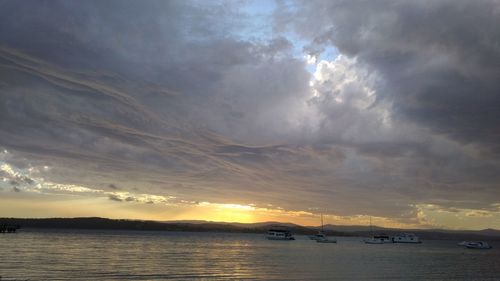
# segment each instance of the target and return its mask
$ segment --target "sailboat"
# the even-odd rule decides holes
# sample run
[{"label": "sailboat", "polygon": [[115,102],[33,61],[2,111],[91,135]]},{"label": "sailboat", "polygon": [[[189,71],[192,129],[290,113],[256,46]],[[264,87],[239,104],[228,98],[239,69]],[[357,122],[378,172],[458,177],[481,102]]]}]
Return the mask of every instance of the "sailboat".
[{"label": "sailboat", "polygon": [[337,243],[337,241],[335,238],[331,238],[327,237],[324,233],[323,216],[321,213],[321,230],[318,234],[314,235],[314,238],[309,237],[319,243]]},{"label": "sailboat", "polygon": [[389,242],[390,242],[390,237],[386,235],[376,235],[378,236],[373,235],[373,233],[371,217],[370,218],[370,232],[372,237],[370,238],[364,239],[364,242],[367,244],[383,244]]},{"label": "sailboat", "polygon": [[317,234],[311,235],[308,237],[312,240],[314,240],[325,239],[326,237],[324,233],[323,219],[323,215],[321,213],[321,230],[319,230]]}]

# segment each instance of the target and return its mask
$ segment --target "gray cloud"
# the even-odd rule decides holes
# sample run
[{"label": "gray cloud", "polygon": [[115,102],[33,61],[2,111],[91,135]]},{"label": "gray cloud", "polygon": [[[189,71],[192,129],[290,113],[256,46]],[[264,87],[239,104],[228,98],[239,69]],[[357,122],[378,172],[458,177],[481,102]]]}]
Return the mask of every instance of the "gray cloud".
[{"label": "gray cloud", "polygon": [[498,1],[483,1],[479,3],[467,1],[402,2],[396,1],[379,1],[375,2],[357,1],[303,1],[295,20],[287,21],[285,12],[280,17],[281,28],[286,23],[295,24],[294,30],[311,39],[315,46],[333,45],[342,53],[350,57],[355,57],[363,65],[380,76],[383,81],[376,86],[378,100],[389,101],[393,104],[393,117],[410,121],[432,129],[437,133],[447,135],[464,143],[479,143],[491,151],[498,153],[499,134],[497,132],[498,108],[500,98],[497,80],[500,52],[498,45],[499,31],[494,27],[499,24],[498,9]]},{"label": "gray cloud", "polygon": [[119,197],[118,196],[113,194],[109,194],[108,197],[108,199],[113,201],[122,202],[123,200]]},{"label": "gray cloud", "polygon": [[[250,18],[231,2],[218,5],[184,1],[88,1],[84,2],[48,1],[1,1],[0,10],[0,145],[14,152],[0,160],[21,169],[51,167],[39,173],[55,182],[169,196],[202,202],[271,204],[293,210],[320,208],[342,215],[367,214],[395,217],[403,221],[416,220],[416,203],[430,203],[448,208],[494,208],[500,199],[497,189],[499,174],[497,122],[498,118],[497,59],[497,17],[492,16],[495,2],[474,3],[441,1],[416,3],[397,2],[307,1],[295,12],[280,6],[276,14],[275,37],[255,40],[240,32]],[[342,55],[334,61],[320,64],[314,78],[306,69],[306,62],[295,54],[298,43],[283,33],[290,27],[311,44],[306,49],[319,54],[328,46],[334,46]],[[29,180],[1,173],[4,178],[30,185]],[[133,197],[108,196],[111,201],[135,201]],[[461,17],[463,10],[472,18]]]}]

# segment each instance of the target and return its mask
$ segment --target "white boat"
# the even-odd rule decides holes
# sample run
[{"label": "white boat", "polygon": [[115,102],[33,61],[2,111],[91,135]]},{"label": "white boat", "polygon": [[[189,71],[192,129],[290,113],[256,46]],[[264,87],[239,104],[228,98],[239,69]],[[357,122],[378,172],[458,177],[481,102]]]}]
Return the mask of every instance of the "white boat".
[{"label": "white boat", "polygon": [[309,239],[314,240],[322,240],[326,239],[326,235],[324,234],[323,217],[321,213],[321,230],[319,230],[317,234],[311,235],[310,234]]},{"label": "white boat", "polygon": [[385,242],[381,239],[373,237],[369,238],[363,239],[364,243],[369,244],[384,244]]},{"label": "white boat", "polygon": [[377,239],[383,242],[384,243],[392,243],[392,240],[390,236],[383,234],[379,234],[381,235],[376,235],[372,237],[375,239]]},{"label": "white boat", "polygon": [[370,231],[372,236],[371,238],[367,238],[362,241],[367,244],[377,244],[392,243],[390,237],[384,234],[380,235],[373,235],[373,234],[371,218],[370,216]]},{"label": "white boat", "polygon": [[270,240],[295,240],[295,239],[289,230],[279,229],[270,229],[267,233],[267,234],[266,238]]},{"label": "white boat", "polygon": [[335,238],[331,237],[327,237],[324,233],[323,215],[321,213],[321,229],[317,234],[309,236],[310,239],[312,240],[316,240],[316,242],[321,243],[337,243],[337,241]]},{"label": "white boat", "polygon": [[486,242],[482,241],[470,241],[465,244],[465,248],[466,247],[470,249],[489,249],[493,248]]},{"label": "white boat", "polygon": [[328,238],[329,237],[323,237],[325,238],[317,239],[316,242],[319,243],[337,243],[337,240],[336,239],[332,237]]},{"label": "white boat", "polygon": [[319,240],[324,239],[326,238],[325,234],[320,231],[319,230],[318,234],[311,235],[310,234],[309,239],[314,240]]},{"label": "white boat", "polygon": [[402,233],[393,237],[392,240],[393,243],[422,243],[422,242],[415,234],[411,233]]}]

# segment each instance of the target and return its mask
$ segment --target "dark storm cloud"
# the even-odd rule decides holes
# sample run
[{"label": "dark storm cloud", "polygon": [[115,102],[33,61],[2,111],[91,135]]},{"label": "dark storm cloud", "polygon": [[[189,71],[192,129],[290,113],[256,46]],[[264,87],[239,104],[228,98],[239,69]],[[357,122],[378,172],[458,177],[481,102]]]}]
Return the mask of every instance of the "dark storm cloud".
[{"label": "dark storm cloud", "polygon": [[[276,14],[275,30],[292,30],[310,43],[305,49],[315,56],[328,46],[333,47],[350,60],[338,60],[333,67],[326,70],[327,77],[321,80],[326,87],[317,87],[320,95],[315,99],[324,115],[334,117],[322,120],[321,127],[328,132],[322,141],[341,143],[353,148],[370,160],[377,175],[365,176],[374,186],[378,175],[385,175],[386,180],[378,183],[387,187],[392,179],[398,179],[389,190],[408,196],[413,202],[438,202],[444,206],[474,207],[479,208],[499,199],[498,187],[500,166],[498,157],[500,138],[498,127],[500,116],[500,88],[498,83],[500,64],[500,31],[496,28],[500,23],[500,3],[496,1],[299,1],[291,5],[283,2]],[[376,92],[375,99],[368,102],[369,111],[358,112],[334,101],[334,97],[359,96],[365,86]],[[367,114],[378,108],[387,108],[390,128],[385,128],[375,114]],[[331,89],[340,84],[348,72],[353,72],[361,86],[351,82],[339,92]],[[351,123],[335,123],[329,125],[330,120],[349,119]]]},{"label": "dark storm cloud", "polygon": [[[230,128],[240,128],[243,137],[253,134],[233,120],[224,120],[225,97],[232,96],[237,105],[227,104],[238,112],[246,109],[245,103],[253,102],[252,109],[239,114],[248,125],[256,115],[259,105],[269,104],[269,100],[254,100],[233,94],[247,87],[262,87],[271,98],[275,88],[277,94],[297,93],[293,88],[295,78],[302,75],[301,81],[307,82],[307,75],[301,62],[294,59],[283,61],[282,53],[289,51],[290,43],[282,36],[261,44],[226,37],[232,26],[224,25],[224,17],[236,17],[236,14],[224,15],[229,7],[196,7],[193,3],[145,1],[140,8],[127,2],[92,3],[37,2],[41,9],[18,21],[19,15],[27,15],[29,3],[2,2],[2,19],[6,24],[2,25],[1,70],[3,75],[0,129],[2,144],[24,154],[28,159],[25,163],[45,163],[54,168],[48,173],[54,181],[92,186],[102,179],[117,181],[125,191],[140,186],[141,192],[162,193],[178,196],[192,196],[201,201],[205,200],[230,202],[236,198],[243,198],[252,192],[235,188],[240,185],[247,187],[254,179],[265,177],[266,170],[258,165],[258,160],[266,157],[262,152],[258,158],[250,158],[248,153],[221,158],[218,148],[232,145],[232,141],[210,132],[206,127],[230,134]],[[295,76],[280,75],[276,81],[273,76],[285,67]],[[184,182],[190,183],[191,188],[179,187]],[[8,162],[24,162],[11,157]],[[155,184],[143,184],[153,178]],[[271,154],[274,148],[270,147],[266,152]],[[250,84],[244,80],[254,77]],[[270,70],[274,75],[265,75]],[[259,126],[266,125],[263,119]],[[273,103],[282,102],[276,98]]]},{"label": "dark storm cloud", "polygon": [[[238,32],[249,18],[230,1],[215,5],[201,1],[0,1],[0,145],[14,152],[0,154],[0,176],[30,186],[13,168],[25,171],[26,176],[43,177],[55,183],[74,184],[97,189],[101,186],[120,191],[176,197],[194,202],[242,203],[271,204],[293,210],[320,208],[342,215],[371,214],[411,221],[416,219],[418,203],[430,203],[447,208],[479,208],[486,205],[494,209],[499,199],[496,183],[500,180],[499,162],[494,154],[484,157],[485,152],[497,150],[498,90],[494,81],[498,75],[496,47],[498,38],[493,1],[478,5],[465,2],[368,2],[306,2],[297,14],[278,11],[280,23],[274,37],[254,40]],[[328,45],[333,45],[344,55],[318,69],[312,86],[305,62],[294,54],[297,42],[277,31],[289,24],[286,15],[292,15],[301,38],[312,42],[306,49],[320,52]],[[137,201],[136,197],[105,193],[113,201]],[[467,10],[469,16],[481,16],[477,23],[460,13]]]},{"label": "dark storm cloud", "polygon": [[[131,60],[139,60],[143,63],[162,62],[173,59],[171,52],[178,52],[185,40],[181,39],[190,36],[202,39],[213,35],[224,27],[224,15],[231,7],[198,7],[192,3],[181,1],[162,1],[148,0],[140,3],[135,1],[91,1],[82,3],[62,1],[27,1],[21,4],[11,1],[0,2],[3,22],[0,30],[3,40],[33,54],[37,54],[60,64],[76,66],[80,68],[92,67],[97,64],[105,70],[117,56]],[[220,17],[219,24],[206,25],[207,21]],[[92,57],[96,60],[87,61],[87,57]]]},{"label": "dark storm cloud", "polygon": [[500,152],[500,132],[498,128],[500,117],[500,87],[497,82],[500,77],[500,31],[496,27],[500,25],[500,7],[497,1],[303,1],[294,20],[286,21],[287,14],[282,12],[279,23],[297,24],[295,30],[312,40],[312,46],[333,45],[342,53],[350,57],[356,57],[359,62],[380,75],[384,83],[377,84],[378,99],[393,102],[393,118],[405,119],[433,129],[437,133],[447,135],[464,143],[479,143],[494,153]]}]

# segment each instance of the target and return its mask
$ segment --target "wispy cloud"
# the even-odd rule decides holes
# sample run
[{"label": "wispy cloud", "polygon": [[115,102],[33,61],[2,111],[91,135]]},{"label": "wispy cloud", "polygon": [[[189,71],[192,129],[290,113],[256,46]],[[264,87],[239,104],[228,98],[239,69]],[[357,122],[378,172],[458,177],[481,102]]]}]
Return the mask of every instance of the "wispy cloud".
[{"label": "wispy cloud", "polygon": [[[456,209],[463,218],[477,215],[487,219],[499,203],[500,160],[498,156],[498,67],[499,47],[490,38],[498,38],[498,17],[492,16],[496,1],[485,1],[479,4],[451,1],[405,3],[395,6],[386,1],[374,3],[341,1],[295,1],[291,9],[286,2],[278,3],[276,10],[257,21],[249,11],[229,1],[221,5],[196,1],[147,1],[138,3],[118,1],[52,2],[42,5],[34,1],[4,1],[0,14],[0,146],[8,151],[0,152],[0,176],[4,190],[64,194],[102,198],[109,204],[188,205],[201,207],[198,202],[209,202],[211,210],[228,206],[244,206],[242,211],[280,214],[278,206],[290,214],[309,216],[321,211],[340,221],[363,221],[368,214],[387,224],[425,225],[433,223],[434,216]],[[338,51],[338,57],[331,58],[322,54],[332,48]],[[461,16],[464,9],[480,21],[472,21]],[[274,35],[263,34],[272,27]]]}]

